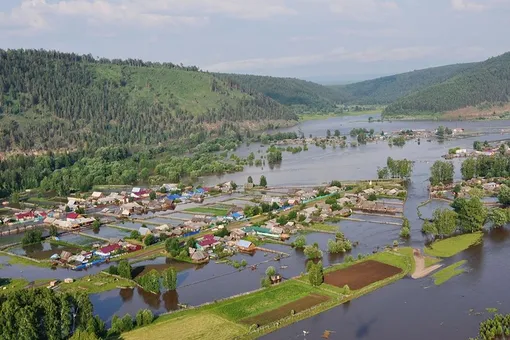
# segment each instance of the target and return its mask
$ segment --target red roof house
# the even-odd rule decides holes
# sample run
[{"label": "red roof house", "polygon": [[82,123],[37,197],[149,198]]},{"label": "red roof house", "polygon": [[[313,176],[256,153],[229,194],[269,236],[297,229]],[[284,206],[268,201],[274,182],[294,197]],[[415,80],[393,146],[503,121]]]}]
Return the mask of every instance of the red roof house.
[{"label": "red roof house", "polygon": [[68,220],[77,220],[75,219],[79,218],[80,215],[79,214],[75,212],[70,212],[72,213],[68,213],[66,217],[67,217]]},{"label": "red roof house", "polygon": [[117,244],[110,244],[110,245],[103,247],[96,251],[96,253],[97,255],[106,257],[111,255],[111,253],[121,248],[121,246]]},{"label": "red roof house", "polygon": [[27,220],[35,218],[33,210],[28,212],[24,212],[15,214],[15,216],[18,221],[23,220]]},{"label": "red roof house", "polygon": [[201,241],[197,243],[201,246],[199,247],[206,248],[211,247],[216,245],[220,242],[216,240],[214,236],[215,235],[207,234],[209,235],[205,235]]}]

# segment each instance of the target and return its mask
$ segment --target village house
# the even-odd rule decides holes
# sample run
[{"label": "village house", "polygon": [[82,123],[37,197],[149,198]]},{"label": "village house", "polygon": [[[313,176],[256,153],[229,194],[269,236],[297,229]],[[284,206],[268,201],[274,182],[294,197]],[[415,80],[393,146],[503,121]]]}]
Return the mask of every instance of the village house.
[{"label": "village house", "polygon": [[179,188],[178,184],[174,183],[170,183],[172,184],[163,184],[162,187],[163,188],[167,191],[165,192],[173,192],[180,191]]},{"label": "village house", "polygon": [[119,203],[124,204],[129,202],[129,198],[125,194],[111,193],[111,194],[105,197],[101,197],[96,200],[96,204],[101,205],[115,204]]},{"label": "village house", "polygon": [[205,235],[198,243],[199,248],[200,246],[200,250],[205,250],[213,248],[220,244],[219,237],[215,237],[215,236],[211,234],[207,234],[209,235]]},{"label": "village house", "polygon": [[33,211],[23,211],[25,212],[16,213],[15,216],[16,220],[19,221],[26,221],[33,220],[35,217],[35,215]]},{"label": "village house", "polygon": [[254,244],[252,242],[244,240],[240,240],[238,241],[237,241],[236,245],[239,251],[245,253],[251,253],[255,252],[256,248]]},{"label": "village house", "polygon": [[305,215],[307,217],[311,217],[311,216],[319,211],[319,209],[315,207],[311,207],[307,208],[302,211]]},{"label": "village house", "polygon": [[130,197],[137,199],[147,198],[149,197],[152,190],[148,189],[143,189],[138,187],[134,187],[131,192]]},{"label": "village house", "polygon": [[149,227],[140,227],[138,231],[142,237],[144,237],[150,234],[152,234],[151,228],[150,230]]},{"label": "village house", "polygon": [[103,193],[101,192],[93,192],[89,198],[89,200],[93,201],[97,201],[98,199],[103,197]]},{"label": "village house", "polygon": [[347,204],[351,204],[351,200],[350,199],[346,197],[343,197],[339,199],[338,198],[337,203],[341,206],[345,206]]},{"label": "village house", "polygon": [[295,197],[297,198],[292,198],[287,201],[290,206],[292,206],[299,205],[301,202],[299,198],[300,197]]},{"label": "village house", "polygon": [[165,224],[157,226],[156,225],[155,230],[156,230],[160,232],[164,232],[169,230],[170,229],[171,229],[169,225]]},{"label": "village house", "polygon": [[331,194],[337,193],[341,191],[341,188],[340,188],[336,186],[330,186],[325,189],[325,191]]},{"label": "village house", "polygon": [[486,183],[482,185],[483,189],[487,191],[492,191],[498,188],[500,186],[494,182],[488,182],[490,183]]},{"label": "village house", "polygon": [[96,250],[95,254],[102,257],[107,257],[111,256],[114,252],[118,251],[121,247],[119,244],[110,244],[110,245],[103,247],[97,250]]},{"label": "village house", "polygon": [[230,235],[232,240],[238,240],[245,237],[246,235],[246,233],[241,229],[232,229]]},{"label": "village house", "polygon": [[204,263],[209,261],[209,257],[207,253],[203,251],[199,250],[196,250],[191,256],[192,262],[197,264]]}]

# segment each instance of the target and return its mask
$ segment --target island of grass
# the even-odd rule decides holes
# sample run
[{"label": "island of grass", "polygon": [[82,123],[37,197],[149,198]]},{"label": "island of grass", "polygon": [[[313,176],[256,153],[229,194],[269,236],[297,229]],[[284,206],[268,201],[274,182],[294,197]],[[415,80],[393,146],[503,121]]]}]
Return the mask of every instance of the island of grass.
[{"label": "island of grass", "polygon": [[245,295],[224,300],[192,309],[184,310],[161,316],[151,325],[121,335],[126,340],[145,338],[156,339],[167,339],[169,334],[179,334],[179,339],[183,340],[192,339],[254,339],[280,328],[330,309],[342,303],[365,294],[401,278],[412,270],[413,264],[413,258],[406,255],[413,252],[398,251],[378,253],[357,262],[346,263],[329,268],[325,270],[326,275],[354,267],[350,270],[357,276],[356,266],[365,263],[373,263],[377,266],[391,267],[392,272],[387,275],[377,275],[358,286],[358,290],[353,289],[346,295],[343,289],[325,283],[318,287],[311,286],[306,275],[296,279],[292,279],[266,289],[259,290]]},{"label": "island of grass", "polygon": [[430,257],[426,256],[424,260],[425,264],[425,268],[427,268],[441,261],[440,259],[434,257]]},{"label": "island of grass", "polygon": [[429,246],[424,249],[425,254],[432,256],[445,258],[450,257],[458,253],[467,249],[471,246],[478,243],[482,240],[483,234],[482,232],[475,232],[477,233],[465,234],[437,241],[433,243]]},{"label": "island of grass", "polygon": [[462,261],[457,262],[443,269],[432,275],[434,279],[434,284],[436,285],[440,285],[444,283],[454,277],[458,275],[459,275],[465,271],[463,268],[458,268],[467,262],[466,260],[462,260]]},{"label": "island of grass", "polygon": [[77,280],[72,283],[61,283],[59,288],[61,291],[76,292],[85,292],[91,294],[99,293],[115,289],[122,288],[131,288],[136,286],[134,281],[113,276],[100,272],[100,273],[93,275],[83,277]]},{"label": "island of grass", "polygon": [[183,211],[188,212],[202,214],[212,215],[217,216],[225,216],[230,212],[226,209],[222,209],[210,207],[197,207],[193,208],[186,209]]},{"label": "island of grass", "polygon": [[321,223],[314,223],[305,228],[308,230],[311,230],[319,232],[335,233],[339,231],[339,227],[334,225],[327,224]]}]

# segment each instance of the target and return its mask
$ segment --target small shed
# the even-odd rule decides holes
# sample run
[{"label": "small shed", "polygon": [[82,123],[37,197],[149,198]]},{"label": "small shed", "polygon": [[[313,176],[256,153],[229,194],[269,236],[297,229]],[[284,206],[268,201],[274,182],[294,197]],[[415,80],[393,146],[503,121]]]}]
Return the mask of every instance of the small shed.
[{"label": "small shed", "polygon": [[236,245],[238,248],[240,252],[247,253],[251,253],[255,252],[256,248],[254,244],[252,242],[244,240],[241,240],[237,241]]},{"label": "small shed", "polygon": [[193,263],[204,263],[209,261],[209,256],[204,251],[196,250],[191,257]]}]

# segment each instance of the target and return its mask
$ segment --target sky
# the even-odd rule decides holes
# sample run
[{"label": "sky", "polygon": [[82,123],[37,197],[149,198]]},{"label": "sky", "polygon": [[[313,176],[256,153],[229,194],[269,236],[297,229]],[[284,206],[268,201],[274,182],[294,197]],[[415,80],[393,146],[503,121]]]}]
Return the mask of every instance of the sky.
[{"label": "sky", "polygon": [[133,58],[195,65],[207,71],[293,77],[326,82],[343,82],[455,63],[483,60],[510,50],[509,22],[510,12],[510,0],[0,0],[0,48],[42,48],[110,58]]}]

